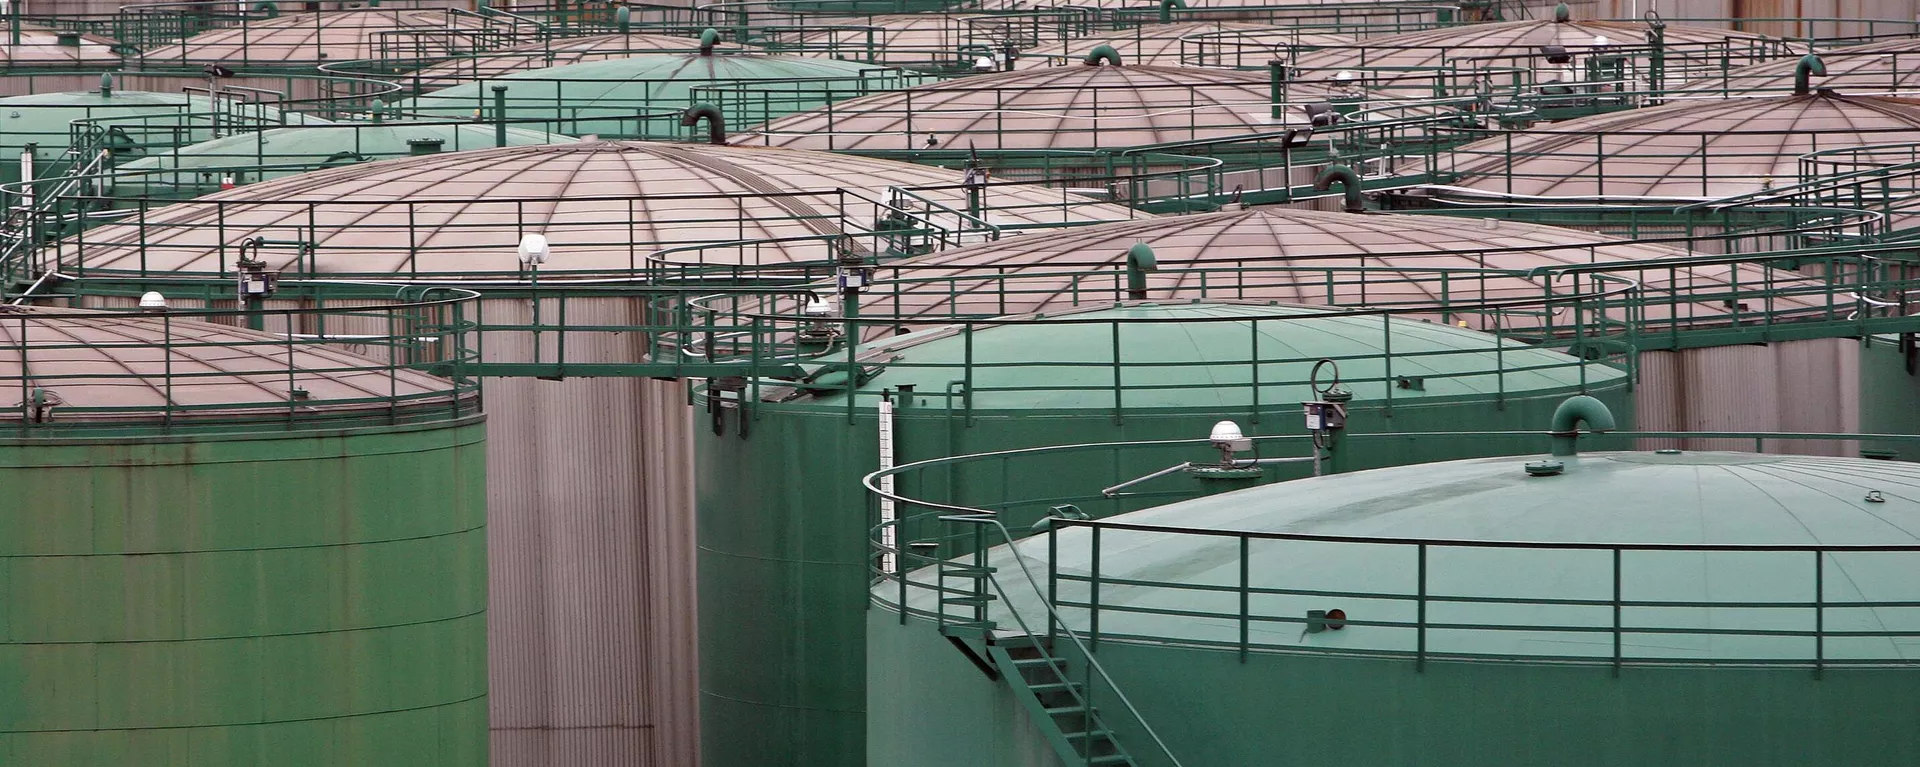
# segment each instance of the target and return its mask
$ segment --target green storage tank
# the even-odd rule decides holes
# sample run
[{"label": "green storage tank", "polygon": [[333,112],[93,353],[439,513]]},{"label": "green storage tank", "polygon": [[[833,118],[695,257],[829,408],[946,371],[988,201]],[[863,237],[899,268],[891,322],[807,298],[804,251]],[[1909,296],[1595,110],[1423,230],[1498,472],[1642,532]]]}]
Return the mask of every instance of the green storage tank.
[{"label": "green storage tank", "polygon": [[1865,459],[1663,450],[1468,459],[1306,479],[1174,503],[1098,521],[1065,521],[985,558],[1002,588],[965,645],[984,660],[978,667],[948,641],[971,616],[938,604],[933,568],[914,568],[903,618],[898,583],[878,584],[868,616],[870,762],[950,767],[1082,764],[1089,730],[1102,765],[1262,765],[1283,752],[1356,765],[1459,767],[1683,765],[1913,764],[1920,756],[1917,642],[1920,638],[1919,465]]},{"label": "green storage tank", "polygon": [[484,125],[435,123],[375,122],[280,128],[242,133],[157,153],[115,166],[114,196],[181,199],[219,191],[225,184],[240,185],[293,175],[313,170],[400,157],[507,146],[577,143],[578,139],[546,131]]},{"label": "green storage tank", "polygon": [[20,166],[24,149],[33,145],[38,177],[46,177],[48,164],[63,161],[78,128],[73,121],[87,120],[103,133],[99,147],[113,150],[118,161],[137,159],[158,148],[170,148],[215,138],[228,132],[265,126],[322,124],[326,121],[260,104],[221,101],[218,108],[206,97],[187,94],[116,90],[111,85],[111,76],[102,76],[104,88],[95,91],[38,93],[0,98],[0,184],[22,180]]},{"label": "green storage tank", "polygon": [[9,391],[0,410],[0,689],[0,763],[12,765],[365,765],[481,767],[487,764],[484,436],[475,388],[329,348],[175,315],[135,315],[9,307],[0,310],[0,385]]},{"label": "green storage tank", "polygon": [[[506,117],[524,126],[527,121],[547,121],[552,131],[577,136],[596,135],[608,138],[674,138],[681,135],[680,113],[699,102],[721,102],[730,126],[754,125],[779,116],[814,109],[839,100],[911,85],[929,78],[895,69],[835,59],[772,55],[708,53],[642,55],[510,73],[428,93],[400,103],[402,113],[416,118],[441,119],[496,115],[495,90],[503,87]],[[736,100],[723,98],[713,89],[727,86],[754,86],[759,92]]]},{"label": "green storage tank", "polygon": [[[926,330],[867,344],[858,353],[869,373],[850,395],[829,371],[810,383],[770,380],[744,383],[740,408],[714,407],[712,388],[700,390],[695,405],[709,408],[712,428],[696,429],[696,503],[699,561],[702,754],[708,767],[769,764],[840,766],[861,763],[866,749],[864,617],[871,566],[867,534],[881,512],[866,510],[860,478],[881,466],[880,403],[889,400],[893,462],[901,462],[1074,441],[1161,440],[1205,436],[1221,418],[1237,418],[1251,434],[1304,434],[1303,401],[1319,399],[1308,382],[1319,359],[1335,358],[1351,396],[1348,433],[1515,429],[1542,422],[1567,395],[1590,392],[1624,414],[1632,407],[1628,372],[1467,329],[1381,315],[1223,302],[1161,305],[1143,302]],[[1344,470],[1525,450],[1519,438],[1342,446],[1336,449],[1332,468]],[[1103,458],[1092,466],[1066,461],[1013,479],[988,470],[952,472],[938,481],[989,490],[1008,482],[1065,495],[1099,487],[1110,467]],[[1304,465],[1270,469],[1268,479],[1307,473]],[[1006,520],[1018,530],[1038,518],[1024,509]],[[1136,459],[1126,466],[1142,474],[1165,465]]]}]

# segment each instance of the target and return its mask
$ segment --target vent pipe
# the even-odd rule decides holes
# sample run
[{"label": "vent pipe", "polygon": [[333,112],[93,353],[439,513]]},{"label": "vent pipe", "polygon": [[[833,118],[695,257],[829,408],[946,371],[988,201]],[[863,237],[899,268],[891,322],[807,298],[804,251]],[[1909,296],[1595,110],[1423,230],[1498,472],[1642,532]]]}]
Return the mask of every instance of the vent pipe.
[{"label": "vent pipe", "polygon": [[1159,4],[1159,21],[1162,23],[1170,23],[1172,19],[1172,11],[1176,8],[1185,9],[1189,6],[1185,0],[1162,0]]},{"label": "vent pipe", "polygon": [[1340,183],[1343,188],[1343,209],[1350,213],[1359,213],[1365,211],[1360,179],[1352,169],[1344,165],[1332,165],[1321,172],[1315,181],[1314,188],[1319,191],[1326,191],[1335,183]]},{"label": "vent pipe", "polygon": [[1121,57],[1114,47],[1105,43],[1092,49],[1084,58],[1083,63],[1089,66],[1107,65],[1117,67],[1122,65]]},{"label": "vent pipe", "polygon": [[1571,10],[1568,4],[1563,2],[1556,5],[1553,14],[1553,22],[1557,24],[1563,24],[1571,22]]},{"label": "vent pipe", "polygon": [[1136,242],[1126,253],[1127,288],[1129,300],[1143,300],[1147,298],[1147,272],[1157,271],[1157,258],[1151,247],[1144,242]]},{"label": "vent pipe", "polygon": [[1577,454],[1577,441],[1580,425],[1584,424],[1589,431],[1597,433],[1613,431],[1617,426],[1615,419],[1609,408],[1601,401],[1589,395],[1577,395],[1562,402],[1553,413],[1550,434],[1552,438],[1551,454],[1555,456],[1571,456]]},{"label": "vent pipe", "polygon": [[720,39],[720,35],[716,28],[707,28],[701,32],[699,39],[699,55],[704,56],[712,56],[715,48]]},{"label": "vent pipe", "polygon": [[1809,53],[1800,59],[1794,70],[1794,95],[1808,95],[1811,91],[1810,77],[1814,76],[1827,77],[1827,70],[1822,59],[1817,55]]},{"label": "vent pipe", "polygon": [[726,140],[723,116],[718,108],[710,104],[701,103],[691,107],[684,112],[680,121],[681,127],[695,127],[703,118],[707,122],[709,142],[715,145],[726,145]]}]

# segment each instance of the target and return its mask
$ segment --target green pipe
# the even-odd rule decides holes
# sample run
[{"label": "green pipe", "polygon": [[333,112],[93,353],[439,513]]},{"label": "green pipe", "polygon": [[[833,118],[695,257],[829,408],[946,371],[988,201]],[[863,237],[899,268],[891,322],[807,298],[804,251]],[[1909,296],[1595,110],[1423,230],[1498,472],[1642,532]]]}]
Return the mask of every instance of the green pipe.
[{"label": "green pipe", "polygon": [[1283,105],[1285,101],[1285,84],[1289,76],[1286,63],[1277,59],[1269,60],[1271,118],[1276,120],[1283,119]]},{"label": "green pipe", "polygon": [[100,84],[101,84],[100,91],[103,98],[107,99],[111,98],[114,85],[114,80],[111,73],[106,73],[101,75]]},{"label": "green pipe", "polygon": [[1133,300],[1143,300],[1147,298],[1146,272],[1157,271],[1157,258],[1150,246],[1143,242],[1136,242],[1126,253],[1128,297]]},{"label": "green pipe", "polygon": [[493,85],[492,90],[494,97],[495,136],[497,147],[503,147],[508,144],[507,129],[507,115],[505,97],[508,87],[503,85]]},{"label": "green pipe", "polygon": [[1553,16],[1553,22],[1562,24],[1571,22],[1571,8],[1564,2],[1556,5]]},{"label": "green pipe", "polygon": [[711,104],[701,103],[691,107],[684,112],[680,121],[681,127],[694,127],[704,118],[707,122],[709,143],[716,145],[723,145],[727,143],[725,134],[724,121],[721,111]]},{"label": "green pipe", "polygon": [[1365,208],[1362,193],[1360,178],[1352,169],[1344,165],[1332,165],[1321,172],[1314,182],[1314,190],[1326,191],[1336,182],[1343,186],[1343,206],[1345,211],[1351,213],[1364,212]]},{"label": "green pipe", "polygon": [[1089,66],[1098,66],[1104,63],[1110,66],[1121,66],[1122,62],[1119,53],[1112,45],[1102,44],[1092,49],[1084,58],[1083,63]]},{"label": "green pipe", "polygon": [[1664,95],[1665,56],[1666,52],[1665,23],[1655,15],[1649,20],[1650,28],[1646,35],[1650,48],[1648,72],[1652,91],[1657,95]]},{"label": "green pipe", "polygon": [[629,6],[622,5],[618,8],[615,13],[616,26],[619,33],[625,35],[631,33],[631,10]]},{"label": "green pipe", "polygon": [[267,18],[277,18],[280,14],[280,10],[278,4],[272,0],[263,0],[255,5],[255,10],[265,14]]},{"label": "green pipe", "polygon": [[709,56],[713,55],[714,49],[720,39],[720,35],[716,28],[707,28],[700,33],[699,42],[699,55],[704,56]]},{"label": "green pipe", "polygon": [[1172,12],[1174,8],[1186,9],[1188,6],[1185,0],[1162,0],[1159,4],[1159,21],[1162,23],[1170,23],[1172,19]]},{"label": "green pipe", "polygon": [[1794,73],[1794,94],[1799,95],[1808,95],[1811,91],[1810,76],[1827,77],[1827,70],[1822,59],[1817,55],[1810,53],[1801,58],[1796,65]]},{"label": "green pipe", "polygon": [[1589,395],[1577,395],[1562,402],[1553,413],[1551,429],[1552,445],[1551,454],[1555,456],[1571,456],[1577,454],[1577,441],[1580,426],[1583,422],[1589,431],[1597,433],[1613,431],[1618,427],[1615,418],[1604,402]]}]

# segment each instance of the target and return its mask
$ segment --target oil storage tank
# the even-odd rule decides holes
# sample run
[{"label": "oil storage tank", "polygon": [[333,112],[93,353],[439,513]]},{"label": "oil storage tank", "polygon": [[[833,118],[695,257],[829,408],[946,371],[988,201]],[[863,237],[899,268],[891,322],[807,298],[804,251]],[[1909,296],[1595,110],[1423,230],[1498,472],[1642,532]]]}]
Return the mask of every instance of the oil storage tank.
[{"label": "oil storage tank", "polygon": [[[731,262],[703,264],[692,254],[686,268],[759,267],[831,258],[837,238],[866,244],[894,189],[919,189],[921,198],[965,208],[960,172],[808,151],[689,144],[597,141],[436,154],[336,168],[256,184],[150,210],[66,239],[56,259],[62,274],[98,284],[231,275],[243,254],[284,275],[482,287],[481,362],[504,371],[483,379],[494,446],[488,452],[492,747],[497,764],[683,765],[697,762],[691,429],[685,384],[647,379],[655,295],[644,288],[662,248],[752,239]],[[1139,216],[1130,209],[1083,200],[1064,206],[1058,191],[999,184],[982,192],[980,220],[1013,231]],[[527,233],[543,233],[547,252],[536,276],[520,253]]]},{"label": "oil storage tank", "polygon": [[122,60],[115,41],[96,35],[21,24],[17,19],[0,20],[0,96],[6,96],[85,89],[97,82],[98,74],[86,74],[118,68]]},{"label": "oil storage tank", "polygon": [[[1303,434],[1302,402],[1321,399],[1333,372],[1317,362],[1333,358],[1347,394],[1347,431],[1450,431],[1476,424],[1497,430],[1541,421],[1563,398],[1584,390],[1630,411],[1630,373],[1610,364],[1534,348],[1456,326],[1388,316],[1225,302],[1125,302],[1009,318],[910,326],[917,331],[867,343],[856,350],[861,372],[736,382],[719,395],[712,384],[697,391],[696,406],[709,408],[696,432],[703,756],[710,767],[753,764],[858,765],[873,733],[866,728],[863,614],[870,572],[867,531],[878,522],[861,501],[860,476],[898,462],[1035,446],[1058,440],[1145,441],[1201,436],[1227,411],[1261,434]],[[1495,442],[1433,443],[1415,453],[1398,445],[1336,450],[1347,466],[1375,466],[1502,450]],[[941,483],[996,483],[991,470],[942,476]],[[1025,508],[1003,517],[1015,529],[1035,521]],[[1031,475],[1025,487],[1043,495],[1052,487],[1048,478]],[[847,355],[828,351],[812,360],[824,366]],[[917,764],[886,758],[871,764]]]},{"label": "oil storage tank", "polygon": [[76,136],[88,142],[86,149],[111,151],[116,158],[135,159],[157,149],[162,150],[215,138],[224,132],[290,125],[325,124],[325,120],[263,104],[210,99],[196,94],[118,90],[111,75],[96,77],[100,88],[90,91],[46,92],[0,97],[0,182],[22,180],[20,164],[29,146],[41,177],[49,164],[73,160],[67,154]]},{"label": "oil storage tank", "polygon": [[[114,765],[487,765],[484,435],[475,382],[442,379],[303,339],[214,324],[192,313],[123,314],[9,305],[0,310],[0,380],[9,391],[0,419],[0,616],[0,754],[9,764]],[[463,329],[444,334],[402,323],[425,336],[450,349],[468,340]],[[407,338],[396,333],[362,343],[404,345]]]},{"label": "oil storage tank", "polygon": [[[1911,95],[1920,84],[1920,38],[1906,37],[1823,50],[1818,54],[1827,73],[1818,81],[1821,87],[1840,89],[1856,95]],[[1742,94],[1765,93],[1787,94],[1792,92],[1798,78],[1799,60],[1789,58],[1716,72],[1684,84],[1679,90],[1683,92]]]},{"label": "oil storage tank", "polygon": [[[1555,449],[1554,455],[1469,459],[1312,478],[1190,500],[1100,520],[1055,520],[1047,533],[946,565],[991,579],[986,608],[940,602],[932,557],[914,559],[903,610],[900,580],[888,579],[872,589],[869,615],[871,761],[942,766],[1082,763],[1088,751],[1114,764],[1253,764],[1280,750],[1337,754],[1357,764],[1453,765],[1786,764],[1830,759],[1894,765],[1920,755],[1920,733],[1912,727],[1916,588],[1915,464],[1731,452],[1596,452]],[[981,504],[1060,502],[988,492]],[[1110,482],[1093,460],[1083,487]],[[956,636],[983,662],[977,667],[945,637]],[[963,593],[979,593],[968,579],[946,578]],[[1582,423],[1571,416],[1553,427],[1565,435]],[[1607,428],[1590,406],[1584,425]],[[929,500],[951,499],[930,482]]]},{"label": "oil storage tank", "polygon": [[[700,103],[718,101],[732,119],[747,125],[867,94],[908,86],[926,80],[924,76],[872,64],[813,57],[716,52],[718,33],[708,29],[698,51],[681,54],[649,54],[513,72],[437,90],[400,102],[399,109],[410,116],[434,119],[464,118],[476,114],[497,114],[496,98],[503,102],[506,118],[524,124],[535,119],[548,122],[554,131],[570,135],[593,134],[611,138],[672,138],[678,135],[677,114]],[[716,89],[759,87],[752,96],[729,104]]]}]

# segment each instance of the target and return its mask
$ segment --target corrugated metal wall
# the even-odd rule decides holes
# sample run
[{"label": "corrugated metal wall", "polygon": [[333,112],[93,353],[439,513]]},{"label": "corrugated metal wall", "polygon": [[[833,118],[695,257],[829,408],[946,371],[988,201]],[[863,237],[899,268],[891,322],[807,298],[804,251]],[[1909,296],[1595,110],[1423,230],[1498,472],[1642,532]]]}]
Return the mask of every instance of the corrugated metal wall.
[{"label": "corrugated metal wall", "polygon": [[[1686,23],[1708,25],[1707,19],[1791,19],[1795,21],[1729,23],[1721,25],[1756,33],[1798,37],[1872,34],[1876,31],[1883,34],[1889,30],[1875,30],[1856,20],[1914,20],[1920,17],[1920,7],[1912,0],[1588,0],[1599,6],[1595,11],[1605,18],[1638,18],[1652,8],[1668,19],[1698,19]],[[1815,19],[1855,20],[1828,24],[1809,21]]]},{"label": "corrugated metal wall", "polygon": [[[1639,429],[1653,431],[1731,431],[1860,432],[1860,342],[1848,338],[1804,341],[1642,353],[1636,401]],[[1707,450],[1753,450],[1752,440],[1689,439],[1645,441],[1648,449],[1670,447]],[[1851,443],[1767,444],[1766,452],[1853,456],[1859,447]]]},{"label": "corrugated metal wall", "polygon": [[[633,378],[572,378],[560,381],[489,378],[483,385],[490,430],[489,468],[490,648],[493,764],[499,767],[668,767],[697,764],[697,710],[689,412],[681,384]],[[638,337],[602,335],[567,338],[568,361],[634,361],[643,348]],[[570,324],[637,322],[640,300],[598,299],[568,305]],[[523,361],[534,358],[531,334],[499,332],[483,338],[483,354],[488,360]],[[525,299],[489,299],[482,310],[488,323],[525,323],[532,317]],[[558,338],[543,333],[541,358],[553,360]]]}]

